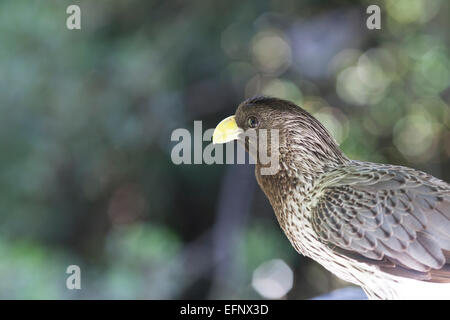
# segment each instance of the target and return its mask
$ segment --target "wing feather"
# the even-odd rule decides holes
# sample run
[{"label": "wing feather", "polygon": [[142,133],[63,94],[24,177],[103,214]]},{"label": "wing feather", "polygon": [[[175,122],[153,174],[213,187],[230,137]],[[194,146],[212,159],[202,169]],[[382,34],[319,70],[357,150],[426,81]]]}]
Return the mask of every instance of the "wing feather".
[{"label": "wing feather", "polygon": [[382,165],[355,161],[349,166],[337,169],[324,175],[322,182],[322,194],[313,211],[312,218],[314,229],[323,241],[340,250],[352,258],[377,265],[384,271],[396,275],[422,280],[440,282],[450,282],[450,185],[428,174],[406,167]]}]

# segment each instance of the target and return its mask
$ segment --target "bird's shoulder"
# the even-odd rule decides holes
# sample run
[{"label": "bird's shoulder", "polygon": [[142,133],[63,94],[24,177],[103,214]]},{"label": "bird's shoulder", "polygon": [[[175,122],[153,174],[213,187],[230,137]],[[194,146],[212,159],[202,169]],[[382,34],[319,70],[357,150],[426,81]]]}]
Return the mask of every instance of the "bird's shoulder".
[{"label": "bird's shoulder", "polygon": [[412,189],[420,187],[430,187],[432,191],[444,193],[450,192],[450,184],[429,174],[422,171],[407,167],[398,165],[380,164],[376,163],[352,160],[341,166],[331,168],[321,175],[319,184],[323,189],[344,186],[366,187],[380,189]]}]

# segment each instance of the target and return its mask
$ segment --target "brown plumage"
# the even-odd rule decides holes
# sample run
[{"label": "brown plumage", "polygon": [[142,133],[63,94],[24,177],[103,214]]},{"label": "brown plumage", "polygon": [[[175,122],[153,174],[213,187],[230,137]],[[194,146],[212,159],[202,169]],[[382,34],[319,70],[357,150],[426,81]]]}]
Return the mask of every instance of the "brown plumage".
[{"label": "brown plumage", "polygon": [[[408,284],[420,291],[416,284],[450,282],[450,185],[428,174],[406,167],[349,160],[340,150],[337,144],[321,123],[303,109],[288,101],[267,97],[259,97],[244,101],[237,109],[235,119],[238,128],[244,131],[252,127],[259,129],[279,129],[279,156],[280,170],[274,175],[262,175],[260,169],[262,164],[258,162],[255,169],[257,181],[271,203],[281,227],[297,251],[314,259],[339,277],[363,287],[369,297],[385,299],[410,297],[404,293]],[[447,293],[438,297],[450,299],[450,284],[443,284],[438,288],[449,287]],[[246,149],[252,153],[247,142]],[[242,134],[238,139],[242,141]]]}]

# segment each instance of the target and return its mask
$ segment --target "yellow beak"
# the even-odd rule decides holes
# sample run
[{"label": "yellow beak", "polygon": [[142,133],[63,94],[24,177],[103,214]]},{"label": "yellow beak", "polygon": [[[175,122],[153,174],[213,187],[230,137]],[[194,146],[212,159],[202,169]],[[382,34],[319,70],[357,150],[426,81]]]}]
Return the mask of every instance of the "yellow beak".
[{"label": "yellow beak", "polygon": [[243,130],[238,127],[235,120],[235,116],[230,116],[221,121],[217,126],[214,131],[213,136],[213,143],[216,144],[225,143],[230,141],[235,140],[239,137],[238,136]]}]

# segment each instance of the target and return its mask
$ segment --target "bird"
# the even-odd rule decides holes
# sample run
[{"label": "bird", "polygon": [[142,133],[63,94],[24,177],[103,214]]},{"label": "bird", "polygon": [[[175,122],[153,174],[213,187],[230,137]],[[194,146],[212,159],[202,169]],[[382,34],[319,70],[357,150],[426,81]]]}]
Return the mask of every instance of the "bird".
[{"label": "bird", "polygon": [[[338,277],[362,288],[369,299],[450,299],[450,184],[424,172],[403,166],[351,160],[343,153],[330,133],[316,118],[293,102],[269,96],[257,96],[243,101],[237,108],[235,114],[218,123],[213,133],[213,143],[218,144],[236,140],[256,159],[255,170],[256,180],[272,206],[279,225],[297,252],[314,260]],[[261,169],[266,165],[259,160],[257,148],[252,148],[245,132],[253,130],[260,141],[262,131],[278,133],[278,170],[272,174],[262,174]],[[263,147],[270,148],[267,142]]]}]

